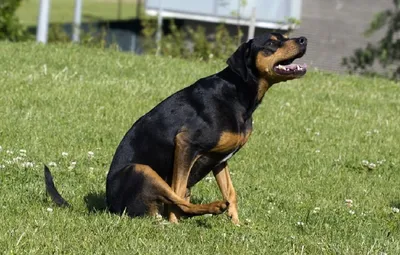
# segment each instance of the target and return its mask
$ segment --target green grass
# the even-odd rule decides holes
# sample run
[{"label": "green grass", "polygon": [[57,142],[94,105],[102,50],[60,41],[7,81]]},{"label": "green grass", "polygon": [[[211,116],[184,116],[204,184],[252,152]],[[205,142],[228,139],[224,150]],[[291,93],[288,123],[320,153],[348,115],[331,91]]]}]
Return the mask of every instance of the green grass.
[{"label": "green grass", "polygon": [[[136,0],[121,0],[121,15],[119,18],[118,9],[118,0],[84,0],[82,13],[83,21],[104,20],[115,20],[118,18],[126,19],[127,18],[131,18],[136,16]],[[51,0],[50,19],[50,23],[72,23],[74,16],[74,0]],[[36,26],[40,0],[24,0],[17,11],[17,15],[24,24],[30,26]]]},{"label": "green grass", "polygon": [[[233,227],[226,215],[185,219],[179,225],[161,224],[153,218],[134,218],[120,217],[101,210],[89,210],[95,203],[97,208],[102,205],[106,174],[115,149],[124,134],[134,121],[171,93],[223,68],[223,63],[187,62],[179,59],[144,57],[67,45],[48,45],[0,43],[0,144],[2,148],[0,156],[0,248],[6,254],[50,254],[57,253],[80,254],[367,254],[400,254],[400,213],[395,212],[400,205],[399,145],[400,123],[400,84],[381,79],[371,79],[316,72],[311,72],[302,79],[276,85],[269,91],[254,116],[254,131],[245,147],[230,160],[234,184],[238,192],[241,227]],[[42,172],[42,163],[56,162],[57,166],[51,168],[60,192],[74,206],[70,209],[55,208],[45,194]],[[214,180],[200,182],[193,191],[195,200],[201,202],[213,201],[221,197]],[[372,169],[362,166],[363,159],[375,163],[376,167]],[[352,206],[346,205],[345,199],[352,199]],[[95,153],[93,158],[88,157],[89,150]]]}]

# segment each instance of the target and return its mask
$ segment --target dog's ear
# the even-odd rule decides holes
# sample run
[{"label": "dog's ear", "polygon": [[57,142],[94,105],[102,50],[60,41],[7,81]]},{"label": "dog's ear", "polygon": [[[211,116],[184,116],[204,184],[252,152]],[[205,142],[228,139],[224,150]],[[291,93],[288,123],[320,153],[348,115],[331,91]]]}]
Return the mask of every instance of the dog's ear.
[{"label": "dog's ear", "polygon": [[252,66],[251,60],[252,56],[251,55],[251,47],[253,42],[253,38],[247,42],[242,44],[229,58],[226,62],[231,69],[233,71],[241,77],[246,83],[250,81],[251,78],[252,80],[251,64]]}]

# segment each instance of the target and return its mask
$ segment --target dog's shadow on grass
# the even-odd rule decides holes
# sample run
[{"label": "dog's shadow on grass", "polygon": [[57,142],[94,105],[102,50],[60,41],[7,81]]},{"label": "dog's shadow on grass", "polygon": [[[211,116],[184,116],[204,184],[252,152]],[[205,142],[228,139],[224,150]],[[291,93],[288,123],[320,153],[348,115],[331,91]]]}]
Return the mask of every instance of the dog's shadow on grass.
[{"label": "dog's shadow on grass", "polygon": [[106,200],[105,201],[106,197],[105,192],[99,192],[97,193],[88,193],[84,198],[85,203],[89,213],[99,213],[107,211]]}]

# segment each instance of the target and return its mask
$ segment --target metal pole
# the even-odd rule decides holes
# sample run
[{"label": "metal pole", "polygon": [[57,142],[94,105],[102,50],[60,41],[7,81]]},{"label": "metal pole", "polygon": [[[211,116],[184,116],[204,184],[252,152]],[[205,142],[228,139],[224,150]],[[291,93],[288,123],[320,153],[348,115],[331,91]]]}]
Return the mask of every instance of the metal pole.
[{"label": "metal pole", "polygon": [[163,20],[162,13],[163,11],[162,0],[159,0],[158,18],[157,23],[157,27],[156,38],[157,48],[156,55],[159,55],[160,51],[160,46],[162,35],[162,26]]},{"label": "metal pole", "polygon": [[249,26],[248,32],[248,36],[247,40],[249,40],[253,38],[254,38],[255,29],[256,17],[256,7],[253,7],[252,9],[252,13]]},{"label": "metal pole", "polygon": [[40,0],[40,5],[39,9],[38,22],[36,37],[37,42],[46,44],[47,43],[48,35],[49,19],[50,7],[50,0]]},{"label": "metal pole", "polygon": [[79,42],[80,40],[80,31],[81,25],[82,7],[82,0],[75,0],[75,8],[74,15],[73,30],[72,41],[75,42]]}]

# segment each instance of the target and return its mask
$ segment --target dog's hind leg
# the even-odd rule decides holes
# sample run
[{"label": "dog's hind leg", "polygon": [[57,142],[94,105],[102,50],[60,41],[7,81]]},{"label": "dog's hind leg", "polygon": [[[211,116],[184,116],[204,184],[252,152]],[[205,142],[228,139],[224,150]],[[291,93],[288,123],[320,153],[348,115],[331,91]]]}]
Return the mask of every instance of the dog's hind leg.
[{"label": "dog's hind leg", "polygon": [[152,168],[146,165],[134,164],[121,171],[116,180],[120,182],[123,181],[125,185],[115,185],[121,187],[117,195],[122,201],[120,203],[125,209],[128,215],[134,216],[146,214],[153,215],[157,213],[157,209],[160,203],[175,205],[181,210],[184,215],[193,216],[207,214],[219,214],[224,212],[230,204],[225,201],[218,201],[208,204],[191,204],[173,192],[171,188]]}]

